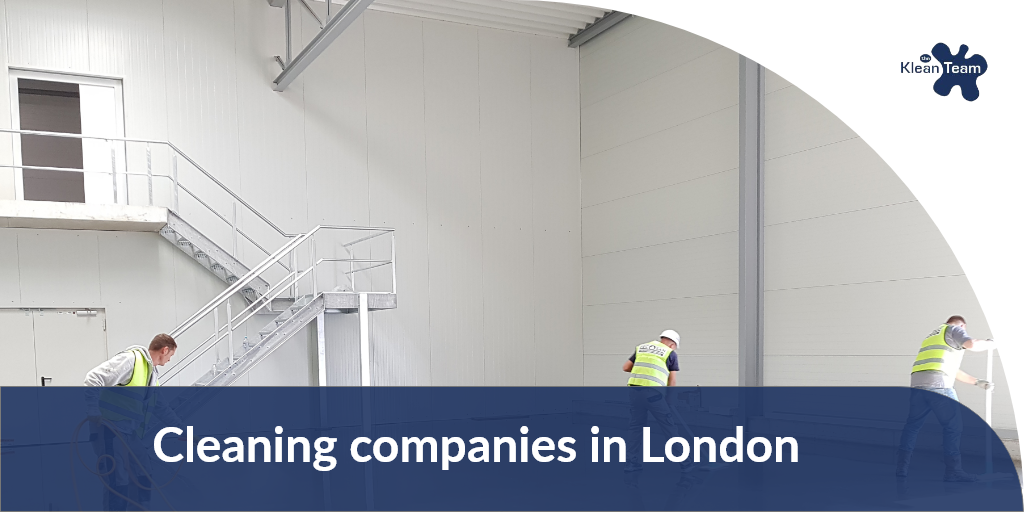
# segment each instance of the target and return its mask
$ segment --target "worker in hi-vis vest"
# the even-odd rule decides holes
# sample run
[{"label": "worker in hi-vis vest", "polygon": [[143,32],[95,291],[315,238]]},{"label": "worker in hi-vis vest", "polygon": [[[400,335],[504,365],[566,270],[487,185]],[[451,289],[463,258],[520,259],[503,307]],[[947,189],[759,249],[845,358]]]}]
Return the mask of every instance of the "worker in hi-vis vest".
[{"label": "worker in hi-vis vest", "polygon": [[[648,424],[648,414],[653,416],[663,434],[668,438],[681,436],[672,412],[663,391],[666,386],[675,386],[675,374],[679,369],[678,358],[675,352],[681,337],[675,330],[666,330],[661,334],[660,339],[639,345],[622,367],[623,371],[629,373],[630,418],[627,445],[627,461],[625,472],[642,471],[641,453],[643,430]],[[691,461],[679,463],[683,472],[688,472],[695,466]]]},{"label": "worker in hi-vis vest", "polygon": [[159,385],[157,367],[167,364],[175,353],[177,346],[173,338],[166,334],[158,334],[151,342],[148,348],[138,345],[129,347],[88,372],[84,380],[85,386],[92,388],[86,392],[86,408],[90,424],[90,440],[98,457],[99,471],[104,477],[104,509],[109,510],[125,510],[131,501],[133,508],[144,507],[150,500],[153,483],[145,475],[152,475],[149,446],[142,441],[154,416],[167,425],[185,429],[183,423],[168,405],[150,390]]},{"label": "worker in hi-vis vest", "polygon": [[911,370],[911,387],[917,390],[926,390],[930,393],[913,391],[911,395],[909,416],[903,430],[897,455],[896,470],[897,477],[907,477],[909,470],[910,461],[919,431],[930,413],[934,414],[943,427],[943,448],[945,467],[944,480],[950,482],[971,482],[977,480],[977,476],[963,471],[960,452],[960,440],[963,426],[958,396],[953,387],[955,380],[987,390],[994,386],[991,382],[976,378],[959,369],[965,351],[983,351],[994,348],[994,341],[973,339],[965,332],[966,322],[962,316],[952,316],[924,339]]}]

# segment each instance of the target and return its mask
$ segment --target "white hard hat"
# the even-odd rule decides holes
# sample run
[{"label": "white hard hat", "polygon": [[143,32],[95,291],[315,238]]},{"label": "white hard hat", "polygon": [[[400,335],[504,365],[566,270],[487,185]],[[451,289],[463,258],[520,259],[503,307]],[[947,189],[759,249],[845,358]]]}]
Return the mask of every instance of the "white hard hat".
[{"label": "white hard hat", "polygon": [[678,345],[680,341],[680,335],[675,330],[666,330],[661,333],[661,338],[666,338],[670,339]]}]

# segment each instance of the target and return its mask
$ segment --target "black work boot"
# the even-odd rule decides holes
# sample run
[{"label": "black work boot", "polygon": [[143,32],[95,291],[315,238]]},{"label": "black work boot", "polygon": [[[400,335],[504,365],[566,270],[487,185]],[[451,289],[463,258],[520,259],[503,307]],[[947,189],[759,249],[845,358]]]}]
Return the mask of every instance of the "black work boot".
[{"label": "black work boot", "polygon": [[908,476],[910,463],[912,452],[901,449],[897,450],[896,463],[896,477],[904,477]]},{"label": "black work boot", "polygon": [[958,455],[945,457],[945,463],[946,467],[944,477],[944,482],[975,482],[979,479],[977,475],[965,472],[962,468],[961,457],[958,453]]}]

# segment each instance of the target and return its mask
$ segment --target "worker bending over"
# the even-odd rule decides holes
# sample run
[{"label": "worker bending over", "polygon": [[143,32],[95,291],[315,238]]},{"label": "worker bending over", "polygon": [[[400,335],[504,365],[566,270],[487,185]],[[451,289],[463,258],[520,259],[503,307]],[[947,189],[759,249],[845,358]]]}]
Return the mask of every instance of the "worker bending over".
[{"label": "worker bending over", "polygon": [[[659,340],[645,343],[637,346],[630,358],[623,365],[622,370],[629,373],[630,418],[627,445],[628,456],[625,472],[642,471],[642,460],[640,454],[642,444],[643,428],[647,426],[649,412],[653,416],[666,438],[681,436],[662,388],[675,385],[675,376],[679,369],[678,358],[675,352],[681,337],[675,330],[666,330],[661,335]],[[686,473],[695,466],[691,461],[679,463],[681,468]]]},{"label": "worker bending over", "polygon": [[109,510],[125,510],[130,500],[134,507],[145,508],[149,501],[153,484],[145,475],[152,475],[148,446],[142,441],[154,416],[167,425],[184,429],[184,425],[171,408],[149,388],[159,386],[157,367],[167,364],[175,353],[177,346],[173,338],[166,334],[158,334],[151,342],[148,348],[138,345],[129,347],[88,372],[84,380],[85,386],[93,388],[86,392],[86,407],[90,425],[90,439],[98,458],[99,470],[104,480],[104,509]]},{"label": "worker bending over", "polygon": [[960,439],[963,427],[958,396],[953,387],[955,380],[987,390],[993,386],[991,382],[973,377],[959,369],[965,351],[984,351],[994,348],[993,340],[979,340],[971,338],[965,330],[966,322],[962,316],[952,316],[923,341],[911,372],[911,387],[917,390],[926,390],[932,393],[912,392],[907,422],[903,430],[897,455],[896,470],[897,477],[906,477],[918,434],[929,413],[933,413],[943,427],[943,436],[945,469],[944,480],[948,482],[972,482],[977,480],[977,475],[966,473],[962,468],[960,449]]}]

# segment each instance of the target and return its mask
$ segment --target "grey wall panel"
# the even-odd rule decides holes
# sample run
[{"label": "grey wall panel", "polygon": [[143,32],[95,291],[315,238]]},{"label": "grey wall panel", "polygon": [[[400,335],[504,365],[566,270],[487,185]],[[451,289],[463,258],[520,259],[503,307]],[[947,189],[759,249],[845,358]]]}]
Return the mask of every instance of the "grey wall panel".
[{"label": "grey wall panel", "polygon": [[619,40],[627,36],[632,32],[638,30],[645,28],[650,22],[650,20],[634,16],[617,24],[613,29],[602,33],[601,37],[595,38],[578,48],[581,61],[592,53],[597,53],[606,48],[615,46],[619,44]]},{"label": "grey wall panel", "polygon": [[583,255],[589,256],[674,242],[735,231],[738,222],[737,205],[738,175],[734,169],[670,186],[589,207],[583,208],[583,227],[588,236],[584,239]]},{"label": "grey wall panel", "polygon": [[855,133],[823,106],[796,87],[787,87],[765,95],[765,159],[767,160],[856,137]]},{"label": "grey wall panel", "polygon": [[642,301],[629,303],[588,306],[584,307],[586,351],[587,355],[608,354],[628,354],[638,345],[658,338],[659,334],[666,329],[676,329],[681,335],[680,353],[694,355],[737,355],[737,296],[733,294],[706,297]]},{"label": "grey wall panel", "polygon": [[792,84],[775,73],[770,70],[766,70],[765,83],[765,93],[771,93],[792,86]]},{"label": "grey wall panel", "polygon": [[88,21],[89,37],[88,46],[90,71],[97,74],[124,78],[123,90],[125,132],[137,138],[167,139],[168,120],[163,23],[163,0],[88,0]]},{"label": "grey wall panel", "polygon": [[605,44],[581,57],[581,104],[583,108],[671,70],[722,47],[711,41],[669,25],[646,20],[639,29],[626,32],[615,40],[614,44]]},{"label": "grey wall panel", "polygon": [[672,185],[679,184],[712,174],[738,168],[738,116],[737,107],[730,107],[643,138],[582,159],[583,205],[590,206]]},{"label": "grey wall panel", "polygon": [[18,232],[11,229],[0,229],[0,304],[4,307],[17,307],[21,302],[20,270]]},{"label": "grey wall panel", "polygon": [[914,202],[765,227],[765,289],[770,290],[823,285],[844,284],[962,274],[962,270],[935,226],[920,205]]},{"label": "grey wall panel", "polygon": [[769,225],[914,201],[914,196],[898,177],[862,139],[856,138],[769,160],[765,164],[765,224]]},{"label": "grey wall panel", "polygon": [[534,316],[535,376],[537,385],[581,385],[583,381],[581,232],[580,187],[578,50],[564,47],[561,41],[538,38],[531,41],[531,158],[533,190],[533,231],[534,237],[532,293]]},{"label": "grey wall panel", "polygon": [[962,315],[969,321],[968,333],[983,340],[991,335],[987,324],[965,276],[959,275],[950,277],[894,280],[852,285],[811,287],[765,292],[765,354],[770,355],[899,355],[912,362],[924,337],[951,315]]},{"label": "grey wall panel", "polygon": [[581,130],[583,217],[584,382],[589,385],[621,385],[627,380],[620,367],[636,345],[656,338],[664,328],[682,332],[680,384],[736,384],[737,276],[738,55],[693,34],[634,16],[581,50]]},{"label": "grey wall panel", "polygon": [[732,232],[655,246],[588,257],[583,259],[584,285],[584,305],[623,303],[650,300],[730,294],[736,293],[737,285],[736,233]]},{"label": "grey wall panel", "polygon": [[429,312],[430,304],[428,287],[426,174],[424,164],[424,138],[423,39],[422,22],[413,18],[366,12],[363,16],[365,33],[368,155],[370,224],[397,228],[399,308],[394,312],[371,316],[374,337],[374,383],[380,385],[399,383],[430,385],[431,351],[429,332]]},{"label": "grey wall panel", "polygon": [[248,375],[248,385],[255,386],[308,386],[317,384],[315,369],[316,362],[315,341],[316,329],[313,323],[298,332],[271,355],[250,371]]},{"label": "grey wall panel", "polygon": [[480,146],[479,104],[463,100],[479,96],[479,51],[477,30],[471,27],[437,22],[423,22],[426,145],[427,205],[430,303],[446,306],[430,308],[432,384],[480,385],[485,382],[485,351],[483,343],[483,317]]},{"label": "grey wall panel", "polygon": [[534,341],[534,305],[538,294],[531,279],[523,277],[534,275],[534,227],[531,119],[531,49],[529,38],[509,33],[481,31],[479,35],[480,155],[481,215],[483,272],[483,332],[479,338],[484,348],[484,384],[535,385],[535,362],[540,355]]},{"label": "grey wall panel", "polygon": [[[326,351],[327,367],[327,384],[333,386],[356,386],[360,384],[359,367],[359,331],[358,316],[350,314],[333,314],[325,316],[327,343]],[[376,321],[390,321],[384,316],[395,316],[398,310],[373,314],[375,322],[371,333],[374,340],[380,339],[376,332]],[[389,376],[399,382],[404,382],[401,375]],[[387,358],[378,356],[372,359],[379,361]],[[311,336],[316,336],[315,329],[311,329]],[[375,349],[381,349],[380,344],[375,344]],[[383,382],[380,384],[390,384],[390,382]],[[401,352],[400,346],[397,351]]]},{"label": "grey wall panel", "polygon": [[[677,386],[737,386],[736,369],[737,365],[736,356],[687,355],[684,348],[679,351],[680,371],[676,375]],[[624,386],[628,380],[628,374],[622,371],[622,365],[628,360],[629,354],[609,355],[584,355],[584,386]]]},{"label": "grey wall panel", "polygon": [[21,307],[94,307],[101,303],[99,265],[96,232],[83,231],[68,233],[50,230],[18,230],[18,247],[21,290]]},{"label": "grey wall panel", "polygon": [[616,95],[582,109],[582,155],[586,157],[718,111],[738,103],[737,81],[738,67],[736,54],[726,49],[719,49],[678,67]]},{"label": "grey wall panel", "polygon": [[8,47],[9,63],[15,66],[85,72],[89,71],[88,13],[86,0],[54,0],[46,2],[35,0],[6,0],[7,33],[9,40],[18,42]]}]

